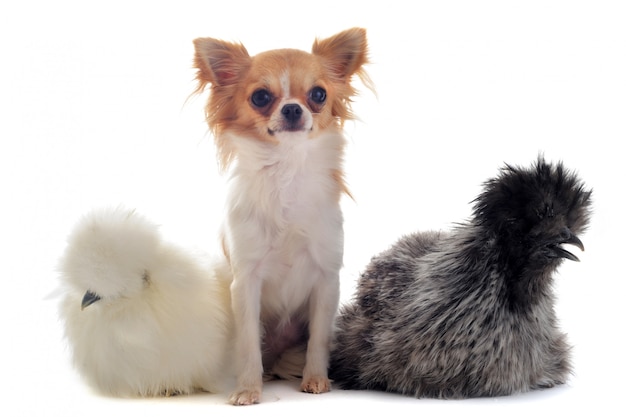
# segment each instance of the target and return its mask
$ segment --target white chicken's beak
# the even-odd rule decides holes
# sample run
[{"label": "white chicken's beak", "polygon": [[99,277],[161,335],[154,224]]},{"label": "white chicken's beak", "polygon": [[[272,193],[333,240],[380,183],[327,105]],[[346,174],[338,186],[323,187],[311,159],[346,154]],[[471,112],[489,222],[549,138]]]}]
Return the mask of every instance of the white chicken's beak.
[{"label": "white chicken's beak", "polygon": [[81,303],[81,310],[83,310],[87,307],[96,302],[100,300],[101,298],[100,296],[90,291],[87,291],[84,296]]}]

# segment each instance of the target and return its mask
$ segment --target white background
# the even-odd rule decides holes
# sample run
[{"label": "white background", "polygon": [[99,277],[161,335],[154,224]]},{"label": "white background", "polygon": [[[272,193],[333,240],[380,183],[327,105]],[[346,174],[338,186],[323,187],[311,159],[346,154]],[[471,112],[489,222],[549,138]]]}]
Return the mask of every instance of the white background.
[{"label": "white background", "polygon": [[[440,1],[434,2],[378,1],[239,2],[226,0],[185,2],[71,2],[65,1],[3,2],[0,8],[0,202],[1,321],[0,364],[3,415],[92,416],[133,413],[160,415],[208,415],[232,413],[308,413],[355,409],[359,414],[403,413],[417,415],[543,415],[575,412],[624,415],[624,269],[623,265],[626,108],[626,14],[618,1]],[[576,373],[565,387],[504,398],[457,401],[418,400],[384,393],[334,391],[320,396],[300,394],[292,383],[266,384],[263,405],[241,409],[225,405],[225,395],[202,395],[152,400],[120,400],[101,397],[88,390],[71,367],[56,314],[57,300],[48,296],[57,286],[56,262],[64,247],[64,238],[79,216],[95,207],[123,205],[137,209],[162,225],[163,235],[182,246],[212,251],[221,217],[225,180],[218,174],[212,140],[203,121],[204,96],[187,99],[193,89],[192,38],[208,36],[243,42],[251,53],[289,46],[309,50],[315,36],[325,37],[352,26],[367,27],[371,50],[370,74],[377,87],[377,96],[364,89],[353,107],[362,120],[347,124],[346,176],[356,201],[344,200],[346,241],[342,299],[349,300],[356,278],[371,257],[405,233],[423,229],[444,229],[467,218],[482,182],[494,175],[504,162],[528,166],[541,151],[548,160],[562,160],[594,189],[594,213],[580,262],[563,264],[556,282],[561,327],[570,334]]]}]

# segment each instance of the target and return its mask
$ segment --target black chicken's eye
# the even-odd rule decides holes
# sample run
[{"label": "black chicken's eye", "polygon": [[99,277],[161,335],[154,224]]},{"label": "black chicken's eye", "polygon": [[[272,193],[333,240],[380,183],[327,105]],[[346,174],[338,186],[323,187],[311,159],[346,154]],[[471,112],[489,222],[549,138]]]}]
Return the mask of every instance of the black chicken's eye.
[{"label": "black chicken's eye", "polygon": [[317,104],[321,104],[325,102],[326,98],[326,92],[323,88],[319,87],[314,87],[310,92],[309,94],[312,101]]},{"label": "black chicken's eye", "polygon": [[254,92],[251,96],[251,101],[254,106],[261,108],[267,106],[272,100],[272,96],[270,92],[264,89],[259,89]]}]

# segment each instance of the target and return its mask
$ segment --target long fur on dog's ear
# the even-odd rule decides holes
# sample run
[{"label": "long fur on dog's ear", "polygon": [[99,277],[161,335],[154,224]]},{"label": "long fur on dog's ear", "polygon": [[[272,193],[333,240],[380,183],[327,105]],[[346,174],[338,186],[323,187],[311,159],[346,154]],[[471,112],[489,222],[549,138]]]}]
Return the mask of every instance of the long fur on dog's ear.
[{"label": "long fur on dog's ear", "polygon": [[376,90],[373,83],[365,69],[365,65],[369,63],[367,38],[365,28],[352,28],[325,39],[316,39],[312,47],[312,53],[322,57],[329,73],[334,74],[336,84],[344,86],[343,91],[338,91],[343,105],[333,107],[333,114],[343,121],[355,118],[350,109],[351,98],[356,94],[356,90],[350,83],[352,76],[357,75],[365,86],[375,94]]},{"label": "long fur on dog's ear", "polygon": [[212,84],[216,86],[226,86],[235,83],[240,75],[246,71],[250,64],[250,57],[245,47],[239,43],[233,43],[206,37],[208,38],[198,38],[193,41],[195,47],[194,66],[197,70],[196,78],[198,82],[196,93],[201,93],[208,83]]}]

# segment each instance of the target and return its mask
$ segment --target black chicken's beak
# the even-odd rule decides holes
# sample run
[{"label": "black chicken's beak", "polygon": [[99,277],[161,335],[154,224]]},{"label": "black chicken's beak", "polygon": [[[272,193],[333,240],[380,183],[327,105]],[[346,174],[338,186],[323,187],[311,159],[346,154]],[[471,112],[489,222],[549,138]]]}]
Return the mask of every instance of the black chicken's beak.
[{"label": "black chicken's beak", "polygon": [[574,261],[581,261],[578,257],[568,251],[564,249],[559,245],[564,244],[570,244],[577,247],[582,251],[585,251],[584,246],[581,240],[568,229],[565,230],[563,234],[564,238],[559,240],[556,246],[552,247],[552,251],[555,257],[568,259]]},{"label": "black chicken's beak", "polygon": [[96,302],[100,300],[101,298],[100,296],[90,291],[87,291],[84,296],[81,303],[81,310],[83,310],[87,307]]}]

